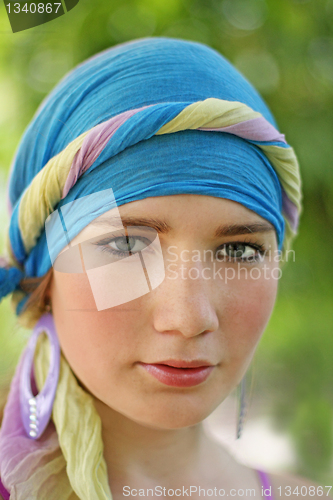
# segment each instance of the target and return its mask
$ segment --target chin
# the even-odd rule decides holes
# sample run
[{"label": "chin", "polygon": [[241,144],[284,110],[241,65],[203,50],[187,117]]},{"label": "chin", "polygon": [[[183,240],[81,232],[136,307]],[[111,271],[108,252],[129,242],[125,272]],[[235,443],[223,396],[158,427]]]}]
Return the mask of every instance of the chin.
[{"label": "chin", "polygon": [[182,415],[178,415],[174,414],[167,417],[163,416],[160,418],[141,419],[133,418],[132,420],[141,425],[150,428],[162,430],[172,430],[185,428],[194,426],[198,424],[204,420],[209,414],[203,416],[199,416],[187,415],[189,416]]},{"label": "chin", "polygon": [[194,426],[198,424],[208,417],[220,403],[220,400],[212,407],[211,405],[207,406],[200,402],[195,405],[191,404],[185,404],[189,402],[184,400],[183,404],[170,404],[168,405],[158,404],[154,407],[150,405],[147,405],[148,411],[133,411],[125,416],[139,424],[150,428],[170,430],[173,429],[179,429]]}]

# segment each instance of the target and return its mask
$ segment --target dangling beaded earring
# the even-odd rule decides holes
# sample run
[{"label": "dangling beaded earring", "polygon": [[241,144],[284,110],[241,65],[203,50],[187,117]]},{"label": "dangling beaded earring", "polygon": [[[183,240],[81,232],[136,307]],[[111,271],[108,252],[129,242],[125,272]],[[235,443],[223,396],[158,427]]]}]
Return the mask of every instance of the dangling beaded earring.
[{"label": "dangling beaded earring", "polygon": [[246,411],[246,374],[245,374],[240,383],[238,387],[238,418],[237,422],[236,439],[240,438],[242,433],[243,427]]},{"label": "dangling beaded earring", "polygon": [[[46,313],[40,319],[36,325],[30,338],[25,352],[20,377],[20,404],[21,416],[25,431],[29,437],[35,440],[41,436],[45,429],[51,417],[52,409],[59,377],[60,359],[60,348],[54,323],[53,317],[50,313]],[[36,345],[39,335],[46,332],[50,342],[51,350],[50,366],[46,381],[41,391],[35,397],[32,393],[31,384],[31,376]]]},{"label": "dangling beaded earring", "polygon": [[45,305],[45,310],[47,313],[51,313],[52,311],[52,307],[50,302],[47,302]]}]

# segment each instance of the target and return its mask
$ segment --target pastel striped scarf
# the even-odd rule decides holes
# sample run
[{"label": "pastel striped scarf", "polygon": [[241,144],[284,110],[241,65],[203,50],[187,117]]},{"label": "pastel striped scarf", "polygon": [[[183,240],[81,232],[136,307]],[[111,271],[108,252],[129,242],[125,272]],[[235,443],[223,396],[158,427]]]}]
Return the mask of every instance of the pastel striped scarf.
[{"label": "pastel striped scarf", "polygon": [[[289,249],[297,228],[299,214],[301,210],[301,184],[298,163],[293,149],[287,145],[284,137],[259,113],[251,110],[246,104],[210,98],[193,104],[179,103],[160,104],[127,111],[96,126],[73,141],[60,153],[51,159],[35,177],[23,194],[12,220],[17,216],[17,223],[12,223],[10,229],[12,238],[7,240],[11,264],[18,267],[22,265],[43,231],[46,218],[50,215],[61,200],[65,199],[70,190],[84,173],[90,168],[117,131],[136,114],[143,123],[147,114],[156,116],[155,127],[145,132],[148,139],[153,134],[157,135],[170,134],[186,130],[198,130],[228,133],[242,138],[258,146],[265,154],[273,166],[281,183],[283,198],[282,212],[286,224],[283,245],[284,252]],[[159,119],[162,113],[164,125],[160,126]],[[15,241],[15,252],[10,244],[11,240]],[[23,296],[18,293],[18,300]]]}]

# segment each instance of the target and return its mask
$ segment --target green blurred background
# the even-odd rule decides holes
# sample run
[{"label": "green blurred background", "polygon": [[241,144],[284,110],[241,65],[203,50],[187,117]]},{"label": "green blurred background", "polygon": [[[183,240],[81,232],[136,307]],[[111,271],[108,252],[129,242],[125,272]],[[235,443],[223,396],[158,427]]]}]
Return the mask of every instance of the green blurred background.
[{"label": "green blurred background", "polygon": [[[91,55],[115,44],[145,36],[167,36],[199,41],[214,47],[229,59],[259,90],[274,113],[280,128],[299,156],[303,180],[304,204],[299,235],[294,244],[296,259],[285,266],[274,313],[255,357],[256,374],[252,402],[260,401],[262,410],[272,418],[276,430],[290,435],[297,459],[291,471],[326,484],[333,484],[332,452],[333,448],[333,346],[332,323],[333,295],[332,281],[333,217],[333,0],[93,0],[80,0],[79,4],[67,14],[47,24],[12,34],[4,5],[0,5],[0,133],[1,245],[7,222],[5,192],[6,179],[11,161],[22,134],[42,99],[68,70]],[[17,326],[7,298],[0,306],[0,374],[2,401],[20,352],[29,333]]]}]

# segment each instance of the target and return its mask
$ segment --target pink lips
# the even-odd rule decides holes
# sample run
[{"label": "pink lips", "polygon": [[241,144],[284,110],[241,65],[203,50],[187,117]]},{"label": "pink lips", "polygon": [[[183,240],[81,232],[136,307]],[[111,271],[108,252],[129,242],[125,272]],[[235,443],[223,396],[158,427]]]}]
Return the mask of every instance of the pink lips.
[{"label": "pink lips", "polygon": [[190,362],[174,360],[167,360],[160,363],[149,364],[145,363],[139,363],[144,369],[158,380],[168,386],[181,387],[191,387],[199,384],[206,380],[214,368],[214,366],[207,362],[199,360],[197,360]]}]

